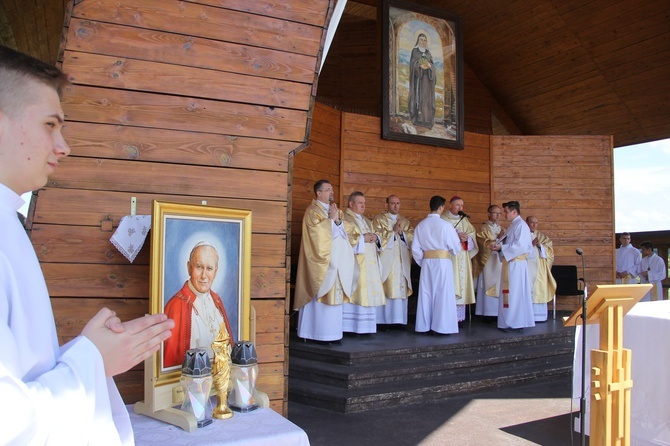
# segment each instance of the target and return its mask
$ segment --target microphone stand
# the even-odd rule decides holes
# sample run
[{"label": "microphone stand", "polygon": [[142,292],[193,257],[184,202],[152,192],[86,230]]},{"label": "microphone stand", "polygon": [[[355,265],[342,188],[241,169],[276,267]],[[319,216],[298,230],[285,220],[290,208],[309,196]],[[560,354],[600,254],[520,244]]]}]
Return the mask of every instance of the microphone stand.
[{"label": "microphone stand", "polygon": [[586,371],[586,349],[587,347],[586,338],[587,318],[586,320],[587,304],[587,290],[585,270],[585,261],[582,249],[578,249],[577,254],[581,256],[582,260],[584,288],[582,302],[582,354],[581,387],[580,410],[580,446],[586,446],[585,429],[585,420],[586,406],[585,393]]}]

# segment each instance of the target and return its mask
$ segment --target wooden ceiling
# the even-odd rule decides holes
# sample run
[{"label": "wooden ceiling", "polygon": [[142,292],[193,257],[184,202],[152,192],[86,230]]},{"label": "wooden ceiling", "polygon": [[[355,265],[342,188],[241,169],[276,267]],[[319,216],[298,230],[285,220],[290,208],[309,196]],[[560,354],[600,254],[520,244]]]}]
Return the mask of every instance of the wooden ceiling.
[{"label": "wooden ceiling", "polygon": [[[670,138],[670,0],[426,0],[413,2],[462,16],[464,59],[525,134],[613,134],[616,147]],[[66,0],[0,0],[0,43],[14,47],[47,61],[56,62]],[[348,3],[345,14],[376,19],[379,0],[361,0]]]},{"label": "wooden ceiling", "polygon": [[64,19],[64,13],[68,0],[0,0],[0,44],[16,49],[49,63],[56,64]]}]

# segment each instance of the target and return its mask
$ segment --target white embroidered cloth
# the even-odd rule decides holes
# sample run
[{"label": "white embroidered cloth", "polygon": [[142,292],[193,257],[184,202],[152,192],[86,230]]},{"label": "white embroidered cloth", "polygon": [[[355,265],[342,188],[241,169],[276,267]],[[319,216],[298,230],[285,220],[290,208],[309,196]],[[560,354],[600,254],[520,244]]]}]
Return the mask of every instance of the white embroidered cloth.
[{"label": "white embroidered cloth", "polygon": [[117,229],[110,239],[111,243],[132,263],[144,244],[147,235],[151,227],[151,215],[127,215],[122,218]]}]

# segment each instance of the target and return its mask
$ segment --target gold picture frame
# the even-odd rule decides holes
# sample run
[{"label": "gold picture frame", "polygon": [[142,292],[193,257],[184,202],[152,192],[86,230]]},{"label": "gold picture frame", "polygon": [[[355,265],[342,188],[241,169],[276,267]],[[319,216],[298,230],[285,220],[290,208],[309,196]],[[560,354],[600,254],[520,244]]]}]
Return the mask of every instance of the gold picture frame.
[{"label": "gold picture frame", "polygon": [[[190,293],[186,289],[196,290],[191,277],[197,274],[191,270],[192,255],[196,247],[206,246],[216,251],[217,268],[207,286],[215,305],[217,300],[222,303],[235,341],[252,339],[252,312],[250,301],[252,211],[248,210],[164,202],[155,200],[152,209],[150,280],[150,309],[152,314],[165,313],[171,299],[178,299],[184,302],[193,301],[195,294],[190,294],[193,299],[183,298]],[[195,419],[187,413],[173,408],[184,400],[179,384],[182,358],[174,364],[165,364],[167,340],[160,349],[145,361],[145,400],[135,403],[135,412],[177,425],[188,431],[195,429]],[[171,340],[179,330],[178,317],[173,317],[176,323]],[[178,306],[184,314],[189,307],[182,303]],[[194,266],[199,260],[193,260]],[[188,348],[180,345],[179,349]],[[191,320],[189,315],[185,319]]]},{"label": "gold picture frame", "polygon": [[[231,335],[234,341],[250,339],[249,313],[250,309],[251,210],[244,210],[154,201],[152,216],[152,230],[150,306],[152,314],[163,313],[170,300],[185,286],[189,278],[187,264],[191,252],[196,245],[203,242],[214,247],[219,255],[219,267],[210,289],[220,296],[233,331]],[[178,380],[180,376],[181,361],[175,365],[164,363],[165,354],[163,346],[155,356],[156,380],[157,385]]]}]

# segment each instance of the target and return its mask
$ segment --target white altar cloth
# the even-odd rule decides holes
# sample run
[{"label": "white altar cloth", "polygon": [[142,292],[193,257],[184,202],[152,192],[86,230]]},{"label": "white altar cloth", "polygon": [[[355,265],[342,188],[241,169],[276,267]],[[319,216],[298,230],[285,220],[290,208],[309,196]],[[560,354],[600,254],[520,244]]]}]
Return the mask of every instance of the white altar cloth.
[{"label": "white altar cloth", "polygon": [[137,446],[152,445],[208,446],[212,445],[277,446],[309,446],[309,440],[306,433],[302,429],[269,408],[263,408],[247,413],[234,412],[234,416],[227,420],[213,420],[212,424],[189,433],[176,426],[143,415],[135,414],[132,406],[128,406],[131,421]]},{"label": "white altar cloth", "polygon": [[[670,300],[642,302],[635,305],[624,318],[624,348],[632,349],[632,373],[633,387],[631,391],[631,446],[647,446],[670,445],[670,376],[668,372],[670,368],[670,316]],[[577,328],[575,336],[575,351],[573,371],[573,398],[578,408],[581,392],[581,361],[582,341],[580,324]],[[587,329],[587,342],[586,371],[590,372],[590,350],[599,348],[599,324],[588,324]],[[590,394],[590,380],[587,379],[585,389],[586,411],[585,432],[589,434]],[[577,429],[580,423],[576,420]]]}]

